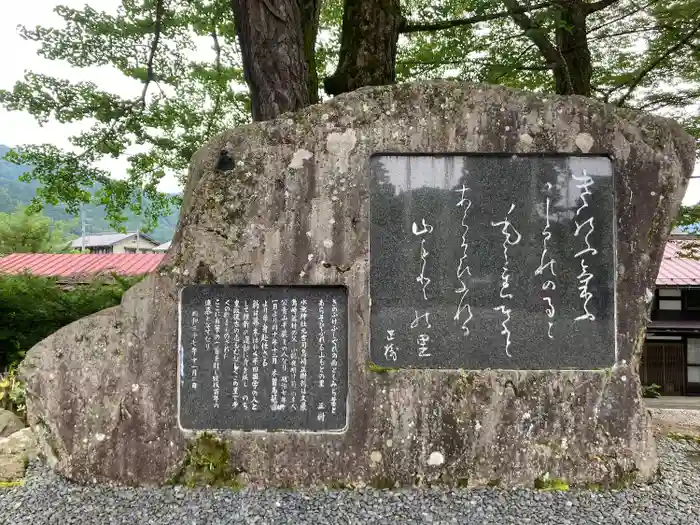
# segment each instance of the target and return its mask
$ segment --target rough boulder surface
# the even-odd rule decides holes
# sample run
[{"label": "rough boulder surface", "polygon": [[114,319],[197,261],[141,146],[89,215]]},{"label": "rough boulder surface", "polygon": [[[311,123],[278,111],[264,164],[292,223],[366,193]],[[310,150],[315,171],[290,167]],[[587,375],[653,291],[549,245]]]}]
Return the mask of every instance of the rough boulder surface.
[{"label": "rough boulder surface", "polygon": [[21,419],[12,412],[8,410],[0,409],[0,438],[8,436],[21,429],[25,427],[25,426]]},{"label": "rough boulder surface", "polygon": [[[585,98],[537,95],[497,87],[437,82],[360,90],[279,119],[237,128],[214,138],[192,160],[179,226],[170,250],[159,271],[125,294],[123,304],[76,322],[38,344],[28,354],[21,371],[27,385],[29,419],[50,465],[69,478],[84,481],[111,479],[131,484],[163,483],[178,470],[191,437],[177,428],[177,292],[188,283],[343,284],[348,288],[350,320],[349,332],[350,406],[348,430],[343,434],[220,433],[227,442],[231,469],[250,483],[289,486],[328,484],[389,486],[438,482],[463,485],[531,486],[539,479],[564,479],[571,485],[651,478],[657,465],[655,446],[640,393],[638,372],[646,315],[664,245],[694,164],[694,141],[674,122],[614,108]],[[617,265],[618,343],[618,361],[611,370],[534,372],[406,370],[378,374],[369,368],[368,225],[368,159],[376,151],[411,152],[533,152],[610,153],[616,175]]]},{"label": "rough boulder surface", "polygon": [[32,431],[28,428],[24,428],[14,433],[9,436],[0,438],[0,482],[9,482],[16,481],[24,477],[26,467],[29,462],[37,458],[37,443]]}]

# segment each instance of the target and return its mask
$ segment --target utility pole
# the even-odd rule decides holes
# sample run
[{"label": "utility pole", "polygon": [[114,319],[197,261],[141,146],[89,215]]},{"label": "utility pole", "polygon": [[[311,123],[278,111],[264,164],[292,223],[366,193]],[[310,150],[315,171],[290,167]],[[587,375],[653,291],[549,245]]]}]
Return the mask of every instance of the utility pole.
[{"label": "utility pole", "polygon": [[140,244],[140,230],[142,225],[143,203],[143,180],[140,185],[140,191],[139,200],[140,204],[138,220],[138,224],[136,234],[136,253],[141,253],[139,252]]},{"label": "utility pole", "polygon": [[81,217],[81,253],[85,253],[85,246],[86,226],[85,213],[84,208],[84,204],[81,203],[80,211]]}]

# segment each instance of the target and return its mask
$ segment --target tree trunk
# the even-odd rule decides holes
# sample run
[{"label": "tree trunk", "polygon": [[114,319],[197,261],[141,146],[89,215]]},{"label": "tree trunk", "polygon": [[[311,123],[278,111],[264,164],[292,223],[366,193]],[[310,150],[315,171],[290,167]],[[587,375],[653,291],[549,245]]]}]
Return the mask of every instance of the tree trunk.
[{"label": "tree trunk", "polygon": [[395,64],[399,32],[405,21],[401,13],[400,0],[345,0],[338,67],[334,74],[324,80],[324,88],[327,94],[336,95],[354,90],[364,86],[391,84],[395,82]]},{"label": "tree trunk", "polygon": [[319,89],[317,67],[315,57],[315,45],[318,31],[321,6],[322,0],[298,0],[301,14],[304,43],[304,51],[308,67],[309,75],[309,85],[308,89],[309,93],[310,103],[315,105],[319,100]]},{"label": "tree trunk", "polygon": [[305,51],[306,46],[302,12],[300,6],[315,3],[305,0],[231,0],[243,61],[244,75],[250,90],[253,121],[268,120],[288,111],[295,111],[309,105],[311,101],[309,64]]},{"label": "tree trunk", "polygon": [[552,5],[556,15],[555,42],[551,41],[550,37],[537,21],[532,19],[524,13],[517,0],[503,0],[514,21],[537,47],[548,66],[552,68],[555,84],[555,90],[558,94],[565,95],[577,94],[587,96],[591,96],[591,86],[592,66],[586,30],[586,17],[592,13],[605,8],[617,0],[602,0],[594,4],[586,3],[582,0],[555,0]]},{"label": "tree trunk", "polygon": [[561,8],[555,33],[556,41],[556,46],[565,64],[560,64],[554,67],[555,86],[557,94],[568,95],[573,94],[591,96],[591,81],[592,71],[591,56],[588,45],[586,17],[587,17],[586,6],[581,0],[569,0],[560,3]]}]

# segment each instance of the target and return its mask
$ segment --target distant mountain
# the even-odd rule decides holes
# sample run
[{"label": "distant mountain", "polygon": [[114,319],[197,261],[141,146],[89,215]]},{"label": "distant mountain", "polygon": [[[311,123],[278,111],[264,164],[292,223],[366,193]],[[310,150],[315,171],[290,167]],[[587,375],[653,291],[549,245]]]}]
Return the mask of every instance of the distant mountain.
[{"label": "distant mountain", "polygon": [[[22,181],[18,178],[30,168],[16,165],[1,159],[11,148],[0,144],[0,212],[11,212],[19,206],[29,204],[40,184],[34,181],[27,183]],[[84,206],[86,219],[86,229],[88,233],[98,233],[112,231],[105,217],[104,207],[92,204]],[[170,215],[159,218],[157,229],[148,234],[160,242],[165,242],[171,239],[176,228],[179,215],[179,209],[173,211]],[[55,220],[66,221],[73,224],[72,233],[80,236],[81,228],[79,218],[66,213],[64,205],[48,206],[44,208],[44,214]],[[139,219],[131,214],[127,213],[128,220],[125,224],[127,231],[135,231],[139,226]]]}]

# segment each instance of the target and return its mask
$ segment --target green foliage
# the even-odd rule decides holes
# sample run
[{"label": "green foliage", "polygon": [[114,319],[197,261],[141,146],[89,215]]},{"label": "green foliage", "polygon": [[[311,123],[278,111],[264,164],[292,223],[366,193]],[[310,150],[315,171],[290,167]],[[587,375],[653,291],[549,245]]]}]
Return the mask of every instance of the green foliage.
[{"label": "green foliage", "polygon": [[26,398],[24,386],[20,381],[17,374],[15,365],[13,366],[5,373],[0,375],[0,408],[11,411],[16,414],[24,420],[26,420],[25,416],[26,408]]},{"label": "green foliage", "polygon": [[69,249],[70,239],[67,235],[68,225],[59,221],[54,221],[39,212],[33,212],[21,207],[12,213],[0,213],[0,256],[12,253],[46,253],[63,252]]},{"label": "green foliage", "polygon": [[[115,13],[102,12],[87,5],[79,10],[60,5],[54,11],[65,20],[65,28],[57,29],[40,26],[20,29],[21,37],[40,43],[38,55],[49,60],[62,60],[75,67],[111,66],[135,82],[133,96],[123,97],[101,89],[94,83],[73,81],[30,72],[9,91],[0,91],[0,102],[9,110],[27,111],[41,123],[53,120],[64,123],[92,121],[90,129],[70,137],[72,151],[63,150],[49,144],[23,146],[6,157],[11,163],[29,165],[33,168],[25,177],[43,183],[33,205],[65,203],[68,212],[76,212],[80,204],[91,200],[103,206],[112,227],[118,228],[125,219],[124,209],[145,217],[144,232],[154,226],[158,217],[180,202],[178,197],[159,193],[156,187],[167,171],[182,177],[194,152],[209,138],[221,130],[248,121],[249,103],[246,91],[232,89],[232,82],[244,83],[235,43],[235,33],[230,4],[227,0],[181,0],[177,1],[145,0],[141,2],[123,1]],[[98,167],[98,162],[126,155],[129,165],[125,180],[110,179],[106,171]],[[201,45],[204,37],[211,42],[211,61],[204,62],[195,56],[196,47]],[[99,183],[101,187],[92,198],[90,190]]]},{"label": "green foliage", "polygon": [[[687,107],[700,101],[700,0],[680,0],[671,4],[630,0],[617,0],[605,8],[589,15],[587,21],[587,43],[593,64],[593,95],[603,101],[673,116],[680,120],[690,132],[697,131],[700,115]],[[405,35],[397,61],[397,74],[400,80],[453,77],[471,81],[484,82],[537,91],[554,91],[553,77],[546,59],[530,34],[520,29],[504,7],[508,3],[483,0],[446,0],[437,3],[420,0],[403,0],[408,26],[426,26],[440,22],[452,22],[452,27],[437,31],[412,31]],[[543,2],[541,8],[525,13],[540,35],[556,45],[556,30],[561,27],[560,4]],[[492,20],[457,25],[458,20],[475,19],[493,17]],[[521,0],[517,5],[526,6]]]},{"label": "green foliage", "polygon": [[[23,146],[7,155],[9,162],[32,166],[24,178],[41,184],[31,206],[64,204],[67,212],[75,212],[82,202],[100,205],[113,228],[123,224],[131,214],[144,216],[143,231],[147,231],[179,201],[177,196],[159,194],[157,184],[167,172],[183,178],[192,154],[207,140],[224,129],[249,122],[250,101],[244,78],[230,1],[226,0],[124,0],[113,13],[91,7],[73,8],[61,5],[55,8],[65,27],[21,27],[21,37],[39,43],[38,55],[49,60],[61,60],[79,69],[107,65],[132,81],[133,94],[120,96],[91,82],[67,80],[30,71],[9,90],[0,91],[0,104],[9,110],[27,111],[41,123],[53,120],[64,123],[91,122],[91,128],[70,137],[70,152],[48,144]],[[541,92],[554,91],[552,62],[543,49],[549,46],[561,55],[559,37],[572,31],[564,22],[563,9],[603,7],[586,16],[586,37],[573,46],[592,58],[592,95],[606,102],[674,117],[700,141],[700,113],[692,109],[700,100],[700,0],[679,0],[671,3],[618,0],[610,2],[543,2],[468,0],[402,0],[402,8],[407,20],[400,37],[396,69],[399,82],[430,78],[451,78],[499,84]],[[337,60],[344,0],[323,1],[315,57],[320,79],[332,72]],[[130,166],[123,180],[110,179],[99,162],[125,156]],[[527,11],[521,14],[530,26],[527,31],[505,7],[509,5]],[[200,53],[207,47],[211,49],[205,60]],[[9,197],[0,190],[0,204]]]},{"label": "green foliage", "polygon": [[656,384],[647,385],[643,386],[642,394],[644,398],[658,398],[661,396],[660,391],[661,386]]},{"label": "green foliage", "polygon": [[675,223],[673,227],[691,227],[690,230],[694,230],[696,225],[700,223],[700,206],[682,206],[680,212],[679,217]]},{"label": "green foliage", "polygon": [[[24,182],[20,178],[30,169],[26,166],[13,164],[0,158],[0,213],[8,213],[19,207],[25,207],[30,205],[42,186],[35,180]],[[95,202],[96,198],[91,198],[92,202],[83,205],[83,214],[85,218],[88,234],[111,231],[113,229],[106,217],[105,207]],[[45,216],[55,221],[59,221],[75,236],[81,236],[81,223],[67,211],[65,204],[59,203],[55,205],[44,205],[42,212]],[[160,216],[156,227],[150,232],[151,236],[161,242],[165,242],[172,239],[179,215],[179,208],[174,208],[170,214]],[[132,212],[127,210],[124,214],[126,218],[120,230],[133,232],[139,229],[144,232],[144,222]],[[11,149],[7,147],[0,144],[0,157],[5,156]],[[91,189],[94,195],[102,185],[97,184]]]},{"label": "green foliage", "polygon": [[140,278],[126,278],[115,276],[115,281],[107,284],[100,281],[95,281],[88,285],[81,285],[67,291],[57,285],[56,279],[24,275],[0,275],[0,370],[18,363],[28,349],[60,328],[88,315],[112,306],[119,304],[123,293],[131,286],[137,282]]}]

